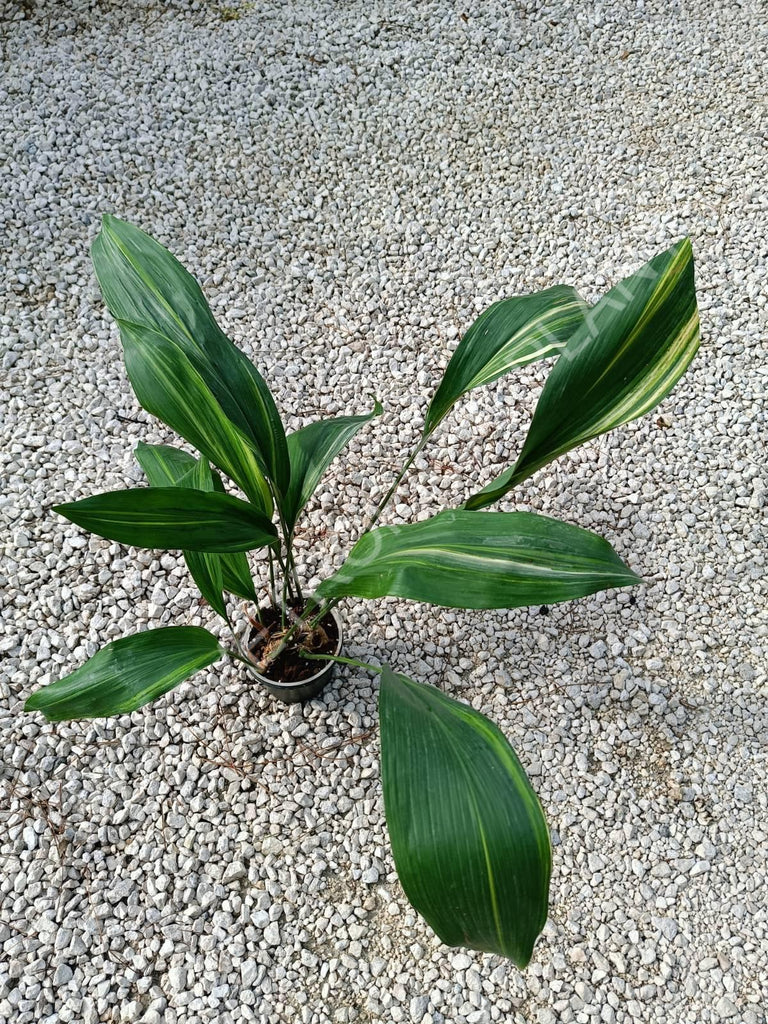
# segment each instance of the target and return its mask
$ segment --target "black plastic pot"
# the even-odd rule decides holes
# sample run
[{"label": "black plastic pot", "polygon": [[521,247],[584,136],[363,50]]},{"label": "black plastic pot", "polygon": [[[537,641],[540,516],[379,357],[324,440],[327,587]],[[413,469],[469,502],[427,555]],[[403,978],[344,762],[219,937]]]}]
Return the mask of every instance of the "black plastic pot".
[{"label": "black plastic pot", "polygon": [[[306,679],[295,682],[283,682],[269,678],[259,673],[255,668],[251,670],[260,684],[275,698],[287,704],[304,702],[318,696],[332,679],[336,666],[335,662],[329,661],[324,664],[318,661],[319,668],[317,672]],[[331,608],[330,612],[338,628],[338,640],[333,655],[339,655],[342,648],[343,638],[343,632],[342,621],[335,610]]]}]

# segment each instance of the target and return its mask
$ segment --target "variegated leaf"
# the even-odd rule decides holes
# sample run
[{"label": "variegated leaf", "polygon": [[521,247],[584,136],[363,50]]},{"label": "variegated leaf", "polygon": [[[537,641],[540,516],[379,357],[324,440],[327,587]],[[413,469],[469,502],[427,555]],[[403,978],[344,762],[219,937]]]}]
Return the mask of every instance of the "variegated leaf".
[{"label": "variegated leaf", "polygon": [[549,604],[577,598],[608,588],[626,586],[638,582],[638,577],[622,562],[608,542],[587,530],[540,515],[526,512],[473,512],[460,510],[444,512],[420,523],[377,528],[362,536],[338,571],[319,586],[317,595],[325,600],[353,596],[368,598],[394,596],[450,607],[473,608],[510,608],[538,604]]},{"label": "variegated leaf", "polygon": [[151,486],[157,487],[168,486],[191,486],[188,482],[194,472],[198,461],[196,457],[182,450],[169,445],[156,445],[139,442],[134,453]]},{"label": "variegated leaf", "polygon": [[494,303],[472,324],[458,345],[447,367],[442,381],[431,403],[427,414],[424,433],[430,434],[459,398],[474,388],[491,383],[514,368],[521,367],[535,360],[557,355],[577,328],[583,323],[588,307],[573,288],[566,286],[555,286],[532,295],[514,297]]},{"label": "variegated leaf", "polygon": [[197,282],[167,250],[143,231],[115,217],[106,215],[92,249],[94,267],[107,305],[117,321],[140,325],[167,337],[179,346],[203,379],[224,413],[251,442],[261,467],[282,493],[288,486],[288,459],[284,429],[272,396],[264,380],[249,360],[223,333],[216,322]]},{"label": "variegated leaf", "polygon": [[699,346],[699,319],[695,292],[693,259],[690,241],[685,238],[609,291],[588,313],[584,323],[571,337],[546,381],[521,453],[515,465],[465,503],[468,509],[482,508],[497,500],[541,467],[576,446],[652,410],[675,385],[689,365]]},{"label": "variegated leaf", "polygon": [[287,439],[291,468],[290,484],[282,504],[282,509],[288,528],[292,530],[299,515],[309,500],[328,466],[360,428],[382,412],[381,404],[376,400],[374,410],[366,415],[330,418],[317,421],[289,435]]},{"label": "variegated leaf", "polygon": [[121,323],[121,337],[123,342],[126,368],[136,395],[143,408],[168,425],[229,476],[263,512],[269,515],[272,510],[272,496],[252,442],[225,414],[216,398],[181,348],[171,339],[141,326]]}]

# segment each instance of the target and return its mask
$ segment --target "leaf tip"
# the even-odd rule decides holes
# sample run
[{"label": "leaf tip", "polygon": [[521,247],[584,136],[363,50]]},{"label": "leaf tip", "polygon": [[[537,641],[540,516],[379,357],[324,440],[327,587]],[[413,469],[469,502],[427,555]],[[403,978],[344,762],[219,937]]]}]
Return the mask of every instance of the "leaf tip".
[{"label": "leaf tip", "polygon": [[535,939],[531,946],[530,950],[524,951],[517,950],[514,954],[510,952],[506,954],[513,962],[518,969],[522,971],[528,967],[533,955],[533,950],[535,943]]},{"label": "leaf tip", "polygon": [[51,703],[50,699],[46,694],[47,686],[42,686],[28,697],[24,703],[23,710],[29,712],[40,711],[47,722],[55,722],[61,720],[51,710],[55,705]]},{"label": "leaf tip", "polygon": [[679,264],[682,270],[693,262],[693,250],[691,237],[687,235],[681,238],[668,248],[659,258],[666,257]]},{"label": "leaf tip", "polygon": [[101,229],[107,231],[114,230],[121,222],[117,217],[110,213],[103,213],[101,220]]},{"label": "leaf tip", "polygon": [[644,582],[643,578],[632,570],[629,566],[622,562],[622,575],[625,581],[617,585],[621,586],[635,586]]},{"label": "leaf tip", "polygon": [[30,711],[39,710],[41,706],[41,700],[42,690],[39,689],[33,692],[26,700],[24,704],[24,711]]}]

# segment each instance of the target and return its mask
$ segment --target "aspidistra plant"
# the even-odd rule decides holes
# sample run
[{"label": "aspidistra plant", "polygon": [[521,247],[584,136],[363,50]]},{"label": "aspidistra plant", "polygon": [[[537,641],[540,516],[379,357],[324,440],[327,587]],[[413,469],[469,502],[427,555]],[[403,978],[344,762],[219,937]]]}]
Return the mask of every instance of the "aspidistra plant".
[{"label": "aspidistra plant", "polygon": [[[549,461],[653,408],[682,376],[698,348],[699,332],[691,247],[686,238],[657,256],[590,307],[568,286],[498,301],[482,314],[460,341],[428,408],[420,440],[341,566],[305,599],[294,555],[294,534],[322,475],[356,432],[382,411],[378,403],[365,415],[322,419],[288,435],[263,377],[217,325],[197,283],[173,256],[143,231],[108,215],[93,246],[94,267],[107,305],[118,324],[129,378],[140,404],[184,439],[198,455],[174,446],[139,444],[135,454],[150,484],[57,506],[56,512],[103,537],[129,545],[181,550],[200,592],[233,635],[230,643],[195,625],[150,629],[110,643],[73,673],[34,692],[25,703],[52,721],[118,715],[134,711],[224,656],[252,665],[233,627],[233,599],[272,601],[286,622],[279,648],[301,651],[315,623],[342,599],[394,596],[446,607],[494,609],[565,601],[639,581],[606,540],[585,529],[531,512],[485,510]],[[546,919],[551,861],[549,834],[541,806],[513,749],[495,725],[471,707],[387,667],[365,665],[381,675],[379,698],[383,799],[396,868],[408,899],[446,943],[502,954],[524,967]],[[488,486],[469,496],[462,506],[407,525],[377,525],[402,476],[462,395],[544,357],[555,359],[518,459]],[[247,552],[263,549],[269,577],[255,586]]]}]

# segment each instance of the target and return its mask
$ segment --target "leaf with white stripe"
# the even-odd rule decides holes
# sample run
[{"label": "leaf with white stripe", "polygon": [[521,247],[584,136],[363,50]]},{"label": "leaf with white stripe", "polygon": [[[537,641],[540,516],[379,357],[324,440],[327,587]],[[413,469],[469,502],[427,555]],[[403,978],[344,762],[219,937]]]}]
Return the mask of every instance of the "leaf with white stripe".
[{"label": "leaf with white stripe", "polygon": [[51,722],[88,718],[98,718],[129,713],[157,698],[221,657],[224,652],[215,636],[201,627],[182,626],[148,630],[114,641],[99,651],[87,662],[71,674],[34,692],[25,702],[25,710],[40,710]]},{"label": "leaf with white stripe", "polygon": [[442,381],[429,407],[424,428],[425,435],[430,434],[459,398],[471,390],[494,381],[514,368],[522,367],[536,360],[557,355],[577,328],[583,324],[588,307],[575,290],[568,286],[555,286],[529,296],[516,296],[493,304],[473,323],[459,343],[447,367]]},{"label": "leaf with white stripe", "polygon": [[231,552],[249,550],[278,543],[276,528],[254,505],[232,496],[213,491],[208,493],[188,487],[149,487],[107,492],[74,502],[54,506],[53,510],[74,523],[100,536],[124,544],[155,549],[181,549],[194,551]]},{"label": "leaf with white stripe", "polygon": [[408,900],[447,945],[468,947],[509,957],[521,968],[526,967],[547,916],[551,860],[550,839],[542,808],[512,747],[494,724],[467,705],[384,667],[379,699],[383,797],[396,869]]},{"label": "leaf with white stripe", "polygon": [[127,372],[136,395],[143,408],[169,426],[239,485],[251,501],[267,514],[272,512],[272,496],[252,443],[246,435],[229,419],[202,377],[180,347],[169,338],[139,325],[120,323]]},{"label": "leaf with white stripe", "polygon": [[381,404],[376,400],[373,411],[367,415],[340,417],[319,420],[289,435],[287,439],[291,469],[290,484],[282,504],[282,512],[289,529],[292,530],[299,515],[310,499],[326,469],[360,428],[382,412]]},{"label": "leaf with white stripe", "polygon": [[699,320],[695,290],[693,256],[689,239],[685,239],[652,260],[607,293],[589,312],[584,323],[571,337],[546,381],[521,453],[515,465],[465,503],[467,508],[481,508],[497,500],[541,467],[576,446],[640,416],[654,408],[675,385],[689,365],[699,346]]},{"label": "leaf with white stripe", "polygon": [[606,540],[582,528],[530,512],[477,512],[448,510],[420,523],[376,528],[361,537],[337,572],[318,587],[317,595],[328,600],[349,596],[372,598],[395,596],[453,608],[508,608],[573,600],[610,587],[620,587],[638,583],[638,577],[626,566]]},{"label": "leaf with white stripe", "polygon": [[204,380],[226,415],[248,438],[256,451],[262,468],[282,493],[288,485],[288,458],[284,429],[272,396],[264,380],[250,361],[219,328],[197,282],[167,250],[142,230],[107,214],[92,249],[93,264],[106,304],[117,321],[141,325],[169,338],[179,346]]}]

